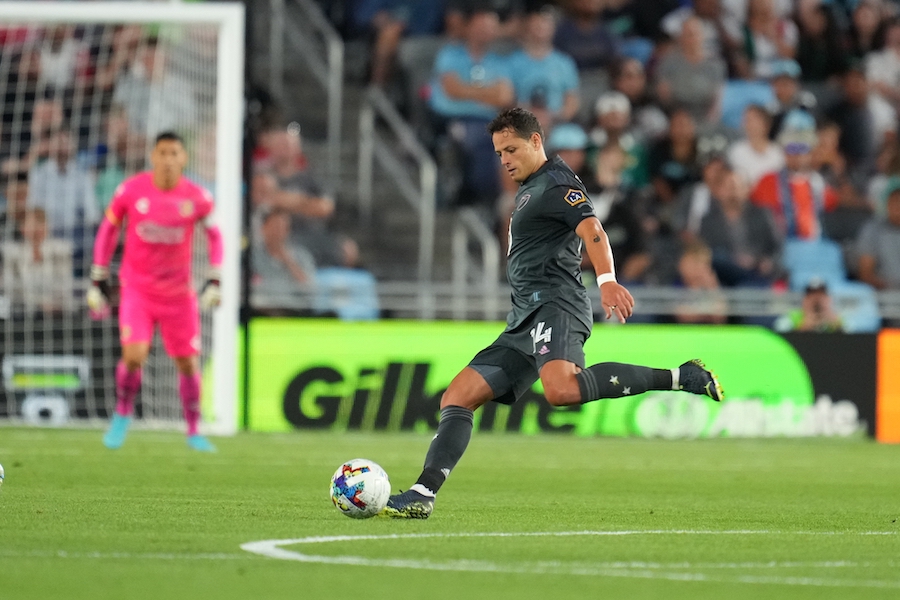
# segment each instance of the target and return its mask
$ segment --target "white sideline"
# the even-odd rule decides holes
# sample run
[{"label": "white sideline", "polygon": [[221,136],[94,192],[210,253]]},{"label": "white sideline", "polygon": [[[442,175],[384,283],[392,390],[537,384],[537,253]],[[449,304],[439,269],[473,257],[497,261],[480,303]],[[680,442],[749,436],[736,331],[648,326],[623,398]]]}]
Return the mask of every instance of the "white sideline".
[{"label": "white sideline", "polygon": [[681,535],[773,535],[777,536],[898,535],[894,531],[836,532],[803,532],[760,530],[626,530],[618,531],[530,532],[515,533],[503,532],[316,536],[301,538],[250,542],[240,545],[244,551],[271,558],[310,563],[445,571],[577,575],[731,583],[744,583],[826,587],[854,587],[900,589],[900,580],[861,580],[795,576],[733,575],[710,574],[698,572],[679,572],[679,570],[696,570],[799,568],[842,568],[883,566],[896,567],[895,561],[890,560],[879,563],[840,560],[836,561],[783,562],[663,563],[636,562],[568,563],[552,561],[510,564],[493,563],[482,560],[454,560],[438,561],[415,559],[370,558],[358,556],[328,556],[308,554],[282,548],[293,545],[359,541],[440,538],[592,536]]}]

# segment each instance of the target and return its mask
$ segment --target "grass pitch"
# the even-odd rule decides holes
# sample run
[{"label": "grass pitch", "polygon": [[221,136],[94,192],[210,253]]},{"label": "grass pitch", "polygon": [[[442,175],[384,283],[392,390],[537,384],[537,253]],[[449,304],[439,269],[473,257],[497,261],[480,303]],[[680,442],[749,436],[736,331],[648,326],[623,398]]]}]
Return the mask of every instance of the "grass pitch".
[{"label": "grass pitch", "polygon": [[378,461],[390,474],[395,489],[408,487],[419,471],[430,437],[413,434],[244,434],[216,441],[220,452],[209,456],[189,451],[181,434],[136,431],[119,452],[102,448],[99,431],[0,428],[0,459],[7,476],[0,492],[0,599],[105,599],[389,599],[724,598],[900,598],[900,449],[859,440],[742,440],[668,441],[476,434],[465,457],[439,497],[434,515],[428,521],[351,520],[336,512],[328,498],[329,477],[343,460],[360,456]]}]

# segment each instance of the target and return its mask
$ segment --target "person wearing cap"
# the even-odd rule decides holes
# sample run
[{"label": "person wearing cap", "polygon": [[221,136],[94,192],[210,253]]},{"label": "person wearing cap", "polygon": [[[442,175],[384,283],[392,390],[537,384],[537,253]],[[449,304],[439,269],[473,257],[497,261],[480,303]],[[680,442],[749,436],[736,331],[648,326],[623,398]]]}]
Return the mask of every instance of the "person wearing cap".
[{"label": "person wearing cap", "polygon": [[554,123],[571,121],[580,108],[579,77],[573,58],[553,48],[553,41],[556,28],[556,17],[549,9],[529,12],[525,18],[521,49],[513,53],[510,58],[510,69],[517,103],[537,115],[543,126],[549,130]]},{"label": "person wearing cap", "polygon": [[639,137],[633,131],[631,117],[631,105],[629,99],[622,92],[610,91],[600,95],[595,105],[595,123],[589,134],[592,148],[599,149],[612,144],[620,148],[627,156],[624,177],[628,184],[635,187],[640,187],[648,183],[646,148]]},{"label": "person wearing cap", "polygon": [[788,113],[796,109],[803,110],[812,115],[817,105],[815,97],[800,88],[801,69],[798,63],[791,59],[783,59],[771,63],[770,81],[775,97],[775,105],[772,110],[772,120],[769,133],[769,138],[776,141],[781,131],[783,120]]},{"label": "person wearing cap", "polygon": [[589,144],[589,138],[581,126],[575,123],[561,123],[551,130],[547,140],[547,150],[560,158],[577,174],[583,178],[586,164],[586,155]]},{"label": "person wearing cap", "polygon": [[842,332],[844,328],[841,318],[834,310],[832,300],[825,281],[819,278],[812,278],[806,285],[800,307],[792,310],[778,319],[773,327],[778,331],[801,331],[825,333],[833,333]]},{"label": "person wearing cap", "polygon": [[785,167],[766,175],[759,181],[751,194],[751,199],[755,204],[771,210],[781,233],[787,239],[815,240],[821,237],[821,215],[836,208],[838,201],[837,194],[812,167],[812,149],[816,142],[815,122],[812,116],[801,110],[794,110],[786,116],[784,128],[779,136],[779,142],[785,153]]}]

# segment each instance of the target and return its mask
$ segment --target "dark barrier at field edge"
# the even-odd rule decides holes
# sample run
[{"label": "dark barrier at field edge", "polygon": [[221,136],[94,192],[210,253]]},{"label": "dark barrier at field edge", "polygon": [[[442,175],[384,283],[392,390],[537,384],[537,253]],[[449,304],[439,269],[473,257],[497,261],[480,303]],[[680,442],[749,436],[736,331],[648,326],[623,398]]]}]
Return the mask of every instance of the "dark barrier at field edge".
[{"label": "dark barrier at field edge", "polygon": [[791,332],[782,335],[797,351],[806,365],[812,380],[816,397],[828,396],[832,401],[848,400],[857,406],[860,420],[865,422],[868,435],[874,437],[876,424],[876,385],[878,369],[877,334],[856,334]]}]

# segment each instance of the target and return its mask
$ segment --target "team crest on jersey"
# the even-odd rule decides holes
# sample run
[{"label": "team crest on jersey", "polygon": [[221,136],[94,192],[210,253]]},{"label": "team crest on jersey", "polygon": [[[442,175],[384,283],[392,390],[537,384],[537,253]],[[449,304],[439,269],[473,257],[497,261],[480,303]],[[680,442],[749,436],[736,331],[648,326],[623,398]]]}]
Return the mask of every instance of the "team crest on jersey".
[{"label": "team crest on jersey", "polygon": [[531,197],[530,193],[521,196],[517,201],[516,210],[521,210],[527,204]]},{"label": "team crest on jersey", "polygon": [[575,206],[586,201],[586,198],[583,191],[576,189],[569,189],[564,198],[571,206]]},{"label": "team crest on jersey", "polygon": [[192,201],[188,200],[183,200],[179,207],[179,214],[183,217],[187,217],[193,214],[194,210],[194,205]]},{"label": "team crest on jersey", "polygon": [[143,197],[135,202],[135,207],[138,212],[142,214],[147,214],[149,210],[149,201],[147,197]]}]

